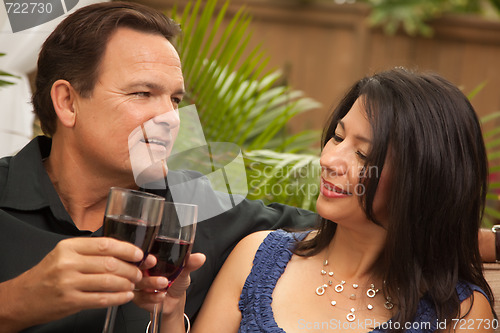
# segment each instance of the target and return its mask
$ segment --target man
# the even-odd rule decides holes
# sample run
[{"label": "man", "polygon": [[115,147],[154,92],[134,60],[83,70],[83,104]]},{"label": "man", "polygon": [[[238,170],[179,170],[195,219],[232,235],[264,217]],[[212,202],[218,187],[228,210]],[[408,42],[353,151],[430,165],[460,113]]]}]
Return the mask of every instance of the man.
[{"label": "man", "polygon": [[[120,304],[115,327],[115,332],[144,332],[149,318],[149,313],[137,307],[131,300],[143,305],[161,300],[163,295],[143,291],[164,288],[168,281],[163,278],[143,279],[140,269],[129,263],[139,261],[143,254],[134,245],[102,237],[102,222],[109,188],[113,186],[137,188],[132,172],[127,141],[130,133],[140,125],[153,119],[169,129],[178,125],[178,116],[174,111],[183,98],[184,88],[180,59],[171,41],[180,31],[175,23],[152,9],[132,3],[111,2],[97,4],[82,8],[66,18],[47,39],[40,51],[33,106],[48,137],[37,137],[15,156],[2,159],[0,165],[0,332],[101,332],[107,307]],[[284,226],[313,224],[316,214],[280,205],[265,206],[261,203],[245,200],[233,209],[199,224],[193,252],[206,253],[206,261],[202,268],[193,273],[185,310],[191,318],[195,316],[215,275],[232,248],[241,238],[254,231]],[[180,279],[179,293],[188,281],[187,273],[199,267],[203,261],[202,255],[194,256]],[[181,294],[177,295],[174,283],[169,302],[183,301]],[[154,258],[149,257],[142,269],[154,265]]]}]

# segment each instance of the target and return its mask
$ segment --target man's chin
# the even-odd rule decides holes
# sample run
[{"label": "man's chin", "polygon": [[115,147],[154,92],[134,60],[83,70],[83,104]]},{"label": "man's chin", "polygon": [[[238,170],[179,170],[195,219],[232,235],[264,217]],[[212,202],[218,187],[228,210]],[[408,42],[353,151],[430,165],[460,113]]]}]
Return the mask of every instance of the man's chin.
[{"label": "man's chin", "polygon": [[139,172],[136,167],[134,170],[134,177],[136,184],[140,187],[147,188],[151,188],[152,185],[155,188],[159,188],[163,189],[166,188],[166,178],[168,170],[167,165],[162,160],[151,165],[141,168]]}]

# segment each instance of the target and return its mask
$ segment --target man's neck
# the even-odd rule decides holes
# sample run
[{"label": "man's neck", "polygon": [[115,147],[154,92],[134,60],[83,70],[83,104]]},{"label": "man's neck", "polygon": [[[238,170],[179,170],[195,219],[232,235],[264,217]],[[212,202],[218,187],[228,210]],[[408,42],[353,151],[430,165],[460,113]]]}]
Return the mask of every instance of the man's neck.
[{"label": "man's neck", "polygon": [[96,231],[102,226],[109,188],[115,186],[130,187],[131,185],[118,180],[103,176],[98,172],[90,167],[88,161],[81,161],[78,155],[71,154],[65,148],[66,145],[58,145],[57,141],[53,140],[51,152],[50,156],[44,160],[44,166],[64,206],[78,229],[85,230]]}]

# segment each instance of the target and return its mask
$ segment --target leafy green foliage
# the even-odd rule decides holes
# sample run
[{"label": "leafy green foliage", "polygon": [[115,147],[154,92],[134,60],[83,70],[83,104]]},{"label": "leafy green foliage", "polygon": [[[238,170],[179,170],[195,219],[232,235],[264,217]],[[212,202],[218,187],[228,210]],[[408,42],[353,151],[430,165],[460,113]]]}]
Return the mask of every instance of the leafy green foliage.
[{"label": "leafy green foliage", "polygon": [[[482,225],[485,227],[491,227],[494,223],[500,219],[500,147],[500,126],[494,126],[489,130],[483,130],[483,137],[485,144],[489,166],[489,185],[486,199],[487,201],[483,218]],[[500,111],[498,111],[482,117],[480,121],[484,129],[487,128],[489,123],[493,124],[500,120]],[[486,81],[484,81],[466,95],[471,100],[486,86]]]},{"label": "leafy green foliage", "polygon": [[[175,10],[170,15],[180,23],[184,32],[177,44],[183,65],[188,93],[185,104],[196,104],[207,141],[212,142],[233,142],[242,147],[245,158],[250,199],[261,199],[268,203],[279,202],[313,210],[318,193],[319,163],[318,152],[310,149],[311,144],[319,141],[320,133],[313,131],[306,131],[293,135],[286,133],[286,124],[293,116],[320,106],[317,102],[306,97],[300,92],[278,84],[282,76],[278,71],[263,73],[268,60],[258,47],[249,50],[248,44],[251,34],[248,29],[251,19],[242,9],[223,27],[228,2],[217,11],[217,0],[207,0],[202,7],[202,0],[194,2],[189,2],[181,14]],[[406,32],[426,34],[432,33],[424,22],[445,12],[478,10],[476,2],[471,0],[409,0],[405,1],[391,0],[363,0],[374,5],[373,23],[385,24],[387,32],[393,32],[403,23]],[[488,194],[488,201],[483,224],[487,226],[500,217],[498,206],[500,190],[500,166],[493,165],[500,156],[500,127],[484,133],[489,154],[491,182]],[[482,119],[486,123],[500,118],[500,111]],[[468,94],[470,99],[482,89],[484,83]]]},{"label": "leafy green foliage", "polygon": [[247,168],[247,176],[249,188],[248,199],[260,199],[268,203],[274,202],[278,202],[314,211],[317,196],[319,193],[319,180],[320,172],[319,157],[315,155],[280,153],[268,150],[256,150],[248,151],[245,155]]},{"label": "leafy green foliage", "polygon": [[372,8],[372,12],[370,18],[371,24],[383,26],[386,33],[393,34],[401,27],[410,35],[416,35],[431,36],[433,32],[431,27],[428,25],[428,21],[432,19],[437,18],[447,13],[469,13],[484,14],[486,10],[487,5],[491,4],[489,11],[496,12],[497,16],[500,12],[500,0],[403,0],[360,0],[369,4]]},{"label": "leafy green foliage", "polygon": [[[500,219],[500,139],[500,126],[494,126],[491,130],[485,131],[483,135],[488,153],[489,169],[489,187],[487,195],[487,203],[483,220],[483,226],[490,227]],[[481,121],[484,125],[490,122],[500,121],[500,111],[497,111],[481,118]]]},{"label": "leafy green foliage", "polygon": [[249,27],[251,18],[243,9],[239,10],[224,27],[228,1],[218,9],[217,0],[199,1],[194,2],[190,1],[180,14],[175,7],[170,16],[182,25],[183,33],[177,44],[183,66],[187,95],[183,104],[196,104],[207,142],[232,142],[243,148],[249,191],[249,199],[261,199],[268,203],[279,202],[314,210],[319,178],[318,150],[311,147],[318,142],[320,135],[319,131],[305,131],[293,135],[287,132],[286,125],[292,117],[320,106],[318,102],[304,96],[301,92],[279,83],[284,81],[279,71],[264,72],[268,59],[259,47],[249,48],[251,33]]},{"label": "leafy green foliage", "polygon": [[[0,70],[0,77],[4,77],[19,78],[18,76],[8,73],[4,71]],[[14,82],[8,81],[1,79],[0,80],[0,87],[10,85],[16,84]],[[0,57],[5,56],[5,53],[0,53]]]},{"label": "leafy green foliage", "polygon": [[222,25],[228,5],[227,1],[216,13],[217,0],[207,0],[202,8],[202,0],[195,3],[189,2],[181,16],[174,10],[171,16],[182,24],[183,34],[178,42],[178,48],[183,66],[188,94],[185,104],[196,104],[200,116],[207,141],[218,142],[233,142],[247,150],[262,149],[272,149],[285,152],[294,151],[308,151],[320,136],[315,132],[304,132],[293,136],[286,132],[286,126],[289,120],[296,115],[318,107],[319,103],[304,96],[302,92],[278,84],[281,78],[280,71],[263,73],[268,60],[258,48],[249,49],[248,45],[251,35],[249,28],[250,18],[241,8],[224,28]]}]

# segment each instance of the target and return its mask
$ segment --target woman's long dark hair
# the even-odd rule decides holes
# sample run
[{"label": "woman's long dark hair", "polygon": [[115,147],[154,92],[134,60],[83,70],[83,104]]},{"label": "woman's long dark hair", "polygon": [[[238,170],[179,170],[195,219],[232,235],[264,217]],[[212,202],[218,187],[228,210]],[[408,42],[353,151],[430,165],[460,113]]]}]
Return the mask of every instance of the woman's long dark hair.
[{"label": "woman's long dark hair", "polygon": [[[356,100],[361,97],[373,132],[373,144],[364,168],[375,165],[378,175],[367,175],[361,180],[367,189],[360,201],[367,217],[374,223],[379,224],[373,211],[373,202],[386,156],[391,167],[390,179],[391,187],[387,203],[389,217],[386,243],[383,253],[374,267],[375,273],[386,282],[385,292],[399,308],[394,320],[403,324],[412,320],[416,313],[419,301],[424,295],[434,304],[440,322],[458,317],[460,304],[455,288],[459,280],[466,281],[481,287],[486,293],[493,305],[493,294],[483,276],[478,246],[478,232],[483,213],[487,188],[488,171],[486,152],[479,123],[475,111],[466,97],[458,88],[438,75],[413,73],[400,67],[362,79],[353,86],[335,109],[323,134],[323,147],[333,136],[337,124],[349,111]],[[336,230],[336,224],[322,218],[317,236],[311,240],[299,242],[294,252],[299,255],[308,256],[316,254],[328,246]]]}]

